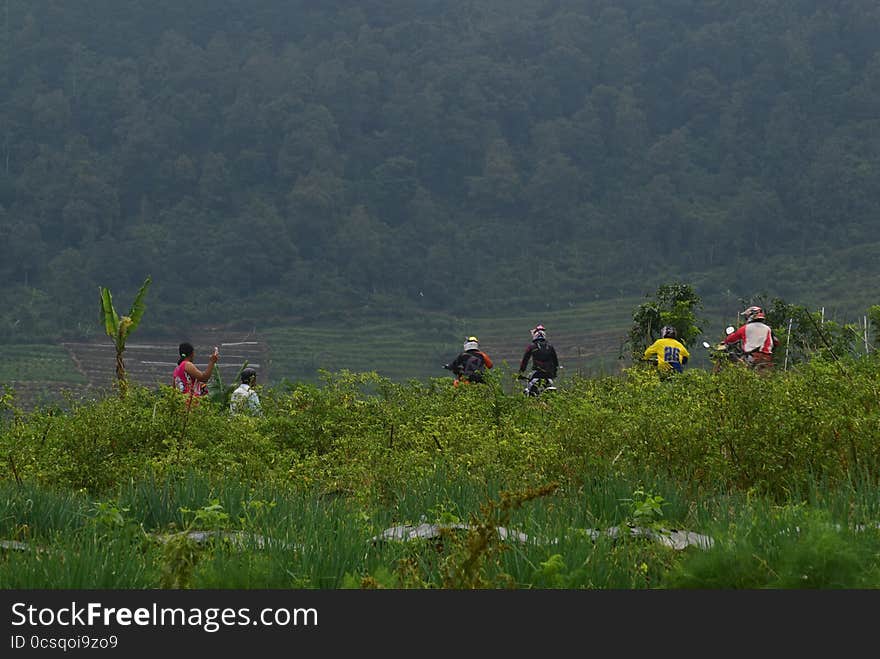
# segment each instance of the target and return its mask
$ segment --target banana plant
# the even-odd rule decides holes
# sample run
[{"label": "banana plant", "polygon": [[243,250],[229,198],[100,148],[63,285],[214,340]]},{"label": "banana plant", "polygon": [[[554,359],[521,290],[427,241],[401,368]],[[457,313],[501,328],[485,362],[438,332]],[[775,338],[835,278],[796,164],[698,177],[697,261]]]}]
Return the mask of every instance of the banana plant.
[{"label": "banana plant", "polygon": [[120,394],[124,396],[127,391],[127,382],[123,355],[127,338],[138,326],[145,310],[144,297],[151,283],[151,277],[148,275],[136,295],[128,314],[120,317],[114,307],[109,289],[105,287],[99,287],[101,306],[101,313],[106,333],[114,342],[116,353],[116,376],[120,390]]},{"label": "banana plant", "polygon": [[250,363],[246,360],[241,366],[237,374],[233,383],[228,385],[223,382],[219,372],[220,369],[215,367],[211,379],[207,384],[208,392],[208,398],[213,402],[222,408],[228,408],[232,392],[236,389],[241,381],[241,374]]}]

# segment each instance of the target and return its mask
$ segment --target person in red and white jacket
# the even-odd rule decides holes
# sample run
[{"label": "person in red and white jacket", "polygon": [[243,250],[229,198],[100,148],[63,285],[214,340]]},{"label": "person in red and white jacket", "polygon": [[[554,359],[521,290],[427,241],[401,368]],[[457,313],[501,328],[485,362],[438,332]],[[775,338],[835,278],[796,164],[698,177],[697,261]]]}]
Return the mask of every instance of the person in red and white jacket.
[{"label": "person in red and white jacket", "polygon": [[746,317],[746,322],[734,332],[726,336],[724,340],[724,344],[731,344],[741,340],[743,352],[755,367],[772,367],[772,350],[779,345],[779,340],[774,336],[770,327],[764,322],[765,314],[762,308],[757,306],[751,306],[739,314]]}]

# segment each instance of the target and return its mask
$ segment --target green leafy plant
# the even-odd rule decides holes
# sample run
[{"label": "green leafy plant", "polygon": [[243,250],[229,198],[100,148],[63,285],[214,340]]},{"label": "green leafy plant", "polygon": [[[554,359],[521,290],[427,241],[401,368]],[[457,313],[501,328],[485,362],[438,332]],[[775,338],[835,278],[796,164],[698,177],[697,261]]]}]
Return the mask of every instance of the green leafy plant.
[{"label": "green leafy plant", "polygon": [[861,336],[856,325],[840,322],[822,317],[821,311],[811,311],[803,305],[790,304],[781,298],[774,298],[769,301],[762,294],[750,300],[740,299],[744,307],[755,304],[765,309],[767,321],[780,341],[780,347],[776,350],[782,357],[783,366],[801,363],[815,357],[837,360],[845,356],[854,356],[861,351]]},{"label": "green leafy plant", "polygon": [[666,502],[662,496],[650,493],[641,488],[637,488],[633,493],[631,499],[625,499],[630,505],[630,519],[635,526],[646,527],[656,527],[661,524],[664,518],[664,514],[662,509]]},{"label": "green leafy plant", "polygon": [[192,519],[188,525],[188,530],[219,530],[228,528],[230,523],[230,514],[224,510],[218,499],[213,499],[208,504],[199,509],[193,510],[182,506],[180,510],[182,514],[193,514]]},{"label": "green leafy plant", "polygon": [[234,382],[228,385],[224,383],[221,376],[218,368],[214,369],[210,380],[207,385],[208,391],[208,399],[220,407],[224,409],[229,406],[231,395],[241,381],[241,374],[248,365],[250,363],[246,360],[239,369]]},{"label": "green leafy plant", "polygon": [[462,523],[460,516],[455,512],[454,507],[447,501],[438,504],[436,507],[429,509],[429,512],[433,514],[436,523],[441,524],[457,524]]},{"label": "green leafy plant", "polygon": [[106,334],[113,340],[116,353],[116,375],[121,395],[125,395],[127,391],[127,383],[125,367],[123,356],[127,339],[137,328],[145,310],[144,298],[151,283],[151,277],[147,276],[137,294],[127,315],[119,316],[113,304],[111,293],[107,287],[99,287],[101,310],[101,314]]},{"label": "green leafy plant", "polygon": [[179,508],[183,515],[193,515],[182,532],[173,533],[165,540],[162,553],[163,559],[161,581],[162,587],[178,589],[191,587],[194,572],[205,549],[191,537],[189,532],[199,530],[224,530],[230,526],[230,516],[217,499],[213,499],[206,505],[199,509]]},{"label": "green leafy plant", "polygon": [[567,587],[567,566],[562,554],[556,553],[549,556],[545,561],[541,561],[532,578],[536,582],[542,584],[549,584],[550,587],[563,588]]},{"label": "green leafy plant", "polygon": [[98,529],[110,529],[123,527],[127,523],[123,514],[131,510],[127,507],[120,507],[116,502],[104,502],[98,501],[94,505],[90,521],[92,525]]}]

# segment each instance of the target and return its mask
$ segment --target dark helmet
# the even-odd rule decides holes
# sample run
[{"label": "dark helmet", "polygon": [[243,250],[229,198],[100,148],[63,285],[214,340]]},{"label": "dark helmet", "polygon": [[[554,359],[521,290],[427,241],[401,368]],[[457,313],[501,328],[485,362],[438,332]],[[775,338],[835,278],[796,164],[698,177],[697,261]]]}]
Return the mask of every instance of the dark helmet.
[{"label": "dark helmet", "polygon": [[677,334],[676,330],[673,326],[667,325],[661,328],[661,338],[666,338],[677,339]]},{"label": "dark helmet", "polygon": [[251,379],[257,377],[257,372],[254,368],[248,367],[243,369],[241,373],[241,382],[246,384],[250,383]]}]

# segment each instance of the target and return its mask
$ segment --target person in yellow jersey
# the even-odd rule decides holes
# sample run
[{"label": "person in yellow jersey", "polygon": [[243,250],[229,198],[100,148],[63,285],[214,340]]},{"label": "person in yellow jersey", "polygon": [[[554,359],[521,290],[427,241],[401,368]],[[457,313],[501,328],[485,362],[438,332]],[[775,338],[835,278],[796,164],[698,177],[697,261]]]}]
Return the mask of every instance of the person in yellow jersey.
[{"label": "person in yellow jersey", "polygon": [[649,360],[656,356],[657,368],[662,375],[676,373],[681,373],[689,358],[689,353],[685,346],[676,339],[677,334],[674,327],[668,325],[661,328],[661,337],[645,350],[643,359]]}]

